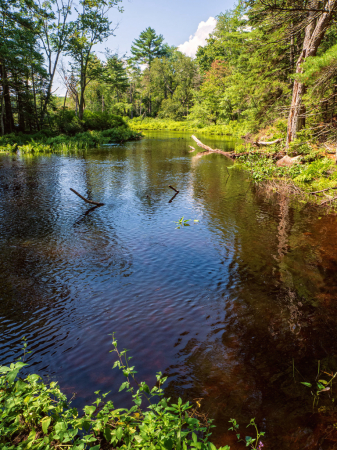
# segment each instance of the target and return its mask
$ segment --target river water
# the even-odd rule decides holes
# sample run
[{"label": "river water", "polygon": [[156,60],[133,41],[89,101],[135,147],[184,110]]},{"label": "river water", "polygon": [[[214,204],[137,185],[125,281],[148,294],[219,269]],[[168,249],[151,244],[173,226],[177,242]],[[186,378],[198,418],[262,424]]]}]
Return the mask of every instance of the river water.
[{"label": "river water", "polygon": [[[228,429],[228,420],[233,417],[241,424],[243,434],[252,435],[253,429],[243,430],[253,416],[265,435],[265,449],[333,449],[337,439],[333,426],[335,422],[333,391],[322,393],[318,412],[309,388],[300,381],[314,382],[319,367],[329,372],[337,371],[337,333],[337,224],[335,215],[323,214],[301,203],[293,204],[284,196],[267,196],[255,188],[245,172],[230,168],[232,162],[219,153],[202,156],[189,152],[192,141],[188,133],[147,133],[143,140],[109,148],[91,150],[77,156],[0,156],[0,363],[7,364],[20,355],[21,339],[25,335],[31,352],[28,358],[30,372],[37,372],[51,380],[58,380],[62,389],[69,397],[76,392],[74,406],[80,407],[96,398],[94,390],[108,391],[118,407],[129,404],[126,394],[117,392],[124,377],[112,366],[114,361],[109,334],[115,332],[120,348],[129,348],[140,379],[153,384],[157,370],[169,376],[165,393],[173,397],[180,395],[186,400],[201,398],[202,411],[215,420],[214,443],[218,445],[230,444],[232,449],[245,448]],[[198,136],[212,147],[231,150],[236,143],[225,139]],[[106,204],[93,210],[70,191],[71,186],[85,196]],[[184,215],[189,225],[178,229],[175,223]],[[170,202],[173,192],[167,185],[172,185],[181,192]]]}]

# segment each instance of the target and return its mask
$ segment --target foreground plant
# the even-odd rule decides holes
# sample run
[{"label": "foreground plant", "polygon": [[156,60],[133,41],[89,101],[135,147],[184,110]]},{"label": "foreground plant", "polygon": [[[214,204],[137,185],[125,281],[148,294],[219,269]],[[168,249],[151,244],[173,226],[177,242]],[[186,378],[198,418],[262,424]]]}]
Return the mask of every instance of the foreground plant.
[{"label": "foreground plant", "polygon": [[[245,436],[245,440],[241,439],[241,436],[238,432],[236,435],[239,442],[241,441],[246,443],[246,447],[249,447],[254,450],[261,450],[264,445],[261,440],[261,439],[265,434],[265,432],[260,432],[255,422],[255,418],[253,418],[247,426],[247,428],[252,425],[255,429],[256,434],[256,438],[251,437],[249,436]],[[237,423],[235,419],[230,419],[229,423],[232,423],[232,427],[228,429],[235,432],[237,432],[239,428],[239,424]]]},{"label": "foreground plant", "polygon": [[[165,398],[162,386],[166,379],[160,372],[156,376],[157,383],[151,390],[145,382],[136,382],[134,367],[129,365],[130,357],[126,357],[126,350],[118,352],[117,341],[113,338],[113,351],[119,356],[114,366],[123,371],[126,381],[121,385],[120,390],[126,389],[131,394],[134,405],[130,409],[124,408],[115,409],[113,403],[105,400],[107,394],[95,393],[98,397],[92,405],[85,406],[81,416],[76,408],[72,408],[66,397],[55,382],[44,384],[40,376],[33,374],[21,379],[18,374],[27,364],[23,361],[18,361],[8,366],[0,366],[0,450],[46,450],[57,449],[80,450],[89,449],[94,450],[119,448],[123,449],[184,450],[191,449],[216,450],[215,445],[209,442],[210,430],[213,426],[210,421],[200,415],[195,407],[188,402],[184,403],[180,397],[176,403],[171,403],[169,398]],[[148,404],[146,408],[140,408],[144,399]],[[230,450],[227,445],[220,450]]]}]

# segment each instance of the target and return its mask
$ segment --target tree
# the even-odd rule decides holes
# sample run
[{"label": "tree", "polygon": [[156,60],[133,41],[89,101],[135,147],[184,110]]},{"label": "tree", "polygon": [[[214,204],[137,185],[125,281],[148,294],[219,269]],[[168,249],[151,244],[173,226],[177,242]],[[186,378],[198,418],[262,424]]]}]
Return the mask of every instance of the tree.
[{"label": "tree", "polygon": [[0,32],[0,75],[1,97],[1,134],[8,133],[15,131],[15,118],[17,122],[17,130],[26,131],[26,124],[30,130],[39,129],[37,96],[41,94],[45,86],[44,82],[46,75],[43,65],[43,56],[40,54],[36,35],[38,23],[34,18],[35,13],[39,12],[40,17],[44,17],[45,11],[39,9],[36,4],[30,1],[22,1],[12,0],[4,2],[0,0],[0,15],[1,19]]},{"label": "tree", "polygon": [[[295,73],[299,75],[303,73],[303,65],[307,59],[316,55],[320,45],[327,31],[331,26],[337,10],[337,0],[293,0],[289,2],[282,0],[248,0],[244,3],[251,8],[250,13],[253,20],[257,23],[268,20],[276,24],[278,23],[283,25],[284,31],[283,39],[288,36],[291,44],[291,55],[295,46],[293,44],[295,36],[301,41],[301,49],[298,55],[295,69]],[[296,138],[298,132],[305,126],[306,110],[303,98],[306,92],[306,85],[302,82],[300,77],[296,77],[293,84],[292,97],[288,119],[287,132],[287,149],[292,141]]]},{"label": "tree", "polygon": [[79,76],[80,91],[79,98],[79,119],[83,119],[83,114],[85,102],[85,90],[88,84],[95,75],[95,71],[91,71],[91,76],[88,76],[88,72],[89,62],[93,60],[92,50],[94,45],[105,41],[109,36],[113,35],[114,31],[111,27],[111,22],[108,17],[108,12],[114,7],[118,6],[121,0],[81,0],[82,11],[78,13],[78,17],[74,24],[73,30],[67,45],[67,53],[72,57]]},{"label": "tree", "polygon": [[139,63],[146,64],[150,67],[153,60],[156,58],[165,56],[167,52],[167,48],[163,44],[164,39],[162,35],[157,35],[154,29],[149,27],[140,34],[139,38],[134,41],[131,47],[131,52],[133,56],[133,59]]},{"label": "tree", "polygon": [[41,0],[39,0],[40,9],[41,7],[48,8],[43,18],[37,12],[36,19],[39,23],[38,34],[43,49],[47,59],[47,66],[48,80],[46,92],[43,100],[43,104],[41,114],[41,123],[43,123],[47,108],[51,98],[52,87],[59,60],[60,56],[64,49],[68,38],[74,24],[68,20],[71,13],[71,11],[73,0],[52,0],[41,4]]},{"label": "tree", "polygon": [[120,93],[125,93],[128,87],[129,87],[129,83],[125,66],[124,62],[116,55],[108,55],[106,63],[104,67],[103,78],[108,87],[115,91],[117,98],[117,102],[119,102],[119,97]]}]

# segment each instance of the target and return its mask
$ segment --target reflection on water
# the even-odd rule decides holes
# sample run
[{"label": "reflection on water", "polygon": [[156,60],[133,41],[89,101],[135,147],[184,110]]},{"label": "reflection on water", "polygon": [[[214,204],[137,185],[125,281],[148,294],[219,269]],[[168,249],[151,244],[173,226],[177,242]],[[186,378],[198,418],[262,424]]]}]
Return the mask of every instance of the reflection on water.
[{"label": "reflection on water", "polygon": [[[0,280],[1,290],[0,315],[0,363],[7,363],[20,354],[21,336],[26,336],[32,351],[29,369],[58,380],[66,394],[77,393],[75,407],[91,401],[94,390],[111,391],[117,407],[126,403],[125,394],[116,394],[123,377],[112,369],[109,334],[115,331],[121,347],[131,348],[140,378],[153,382],[155,372],[161,370],[169,376],[167,394],[191,399],[203,397],[202,407],[217,424],[213,439],[218,444],[230,443],[231,448],[242,448],[227,431],[229,418],[234,417],[244,426],[253,416],[266,432],[266,447],[279,449],[334,448],[332,401],[325,401],[324,412],[313,414],[311,393],[300,382],[314,379],[318,360],[336,370],[336,290],[337,286],[336,269],[337,226],[335,216],[318,217],[316,210],[291,205],[285,196],[268,200],[256,191],[242,171],[226,169],[231,162],[219,154],[189,155],[189,136],[176,133],[150,133],[146,139],[114,148],[90,151],[79,157],[0,157]],[[71,186],[86,197],[106,203],[104,207],[91,209],[70,191]],[[234,144],[226,140],[203,138],[209,146],[231,150]],[[184,215],[193,226],[176,229],[174,222]],[[173,199],[168,184],[180,191]]]}]

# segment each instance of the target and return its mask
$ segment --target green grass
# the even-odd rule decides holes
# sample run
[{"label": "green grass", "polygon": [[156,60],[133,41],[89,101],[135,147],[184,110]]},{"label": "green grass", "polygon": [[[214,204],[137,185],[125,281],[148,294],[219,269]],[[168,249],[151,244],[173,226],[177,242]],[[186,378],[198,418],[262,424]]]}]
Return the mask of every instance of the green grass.
[{"label": "green grass", "polygon": [[69,136],[65,134],[60,134],[56,136],[49,136],[42,132],[31,135],[22,133],[6,135],[0,138],[0,152],[5,153],[10,153],[18,151],[25,154],[36,154],[59,153],[63,153],[81,151],[90,148],[98,147],[105,144],[116,143],[121,143],[132,140],[137,140],[141,138],[141,134],[130,129],[126,124],[118,127],[102,131],[87,131],[78,133],[73,136]]},{"label": "green grass", "polygon": [[137,131],[170,131],[195,132],[212,135],[227,135],[239,137],[245,134],[249,131],[249,124],[246,122],[240,122],[234,121],[227,124],[209,125],[203,124],[197,121],[177,121],[165,119],[160,119],[146,118],[142,120],[141,118],[136,118],[128,121],[127,122],[131,129]]}]

